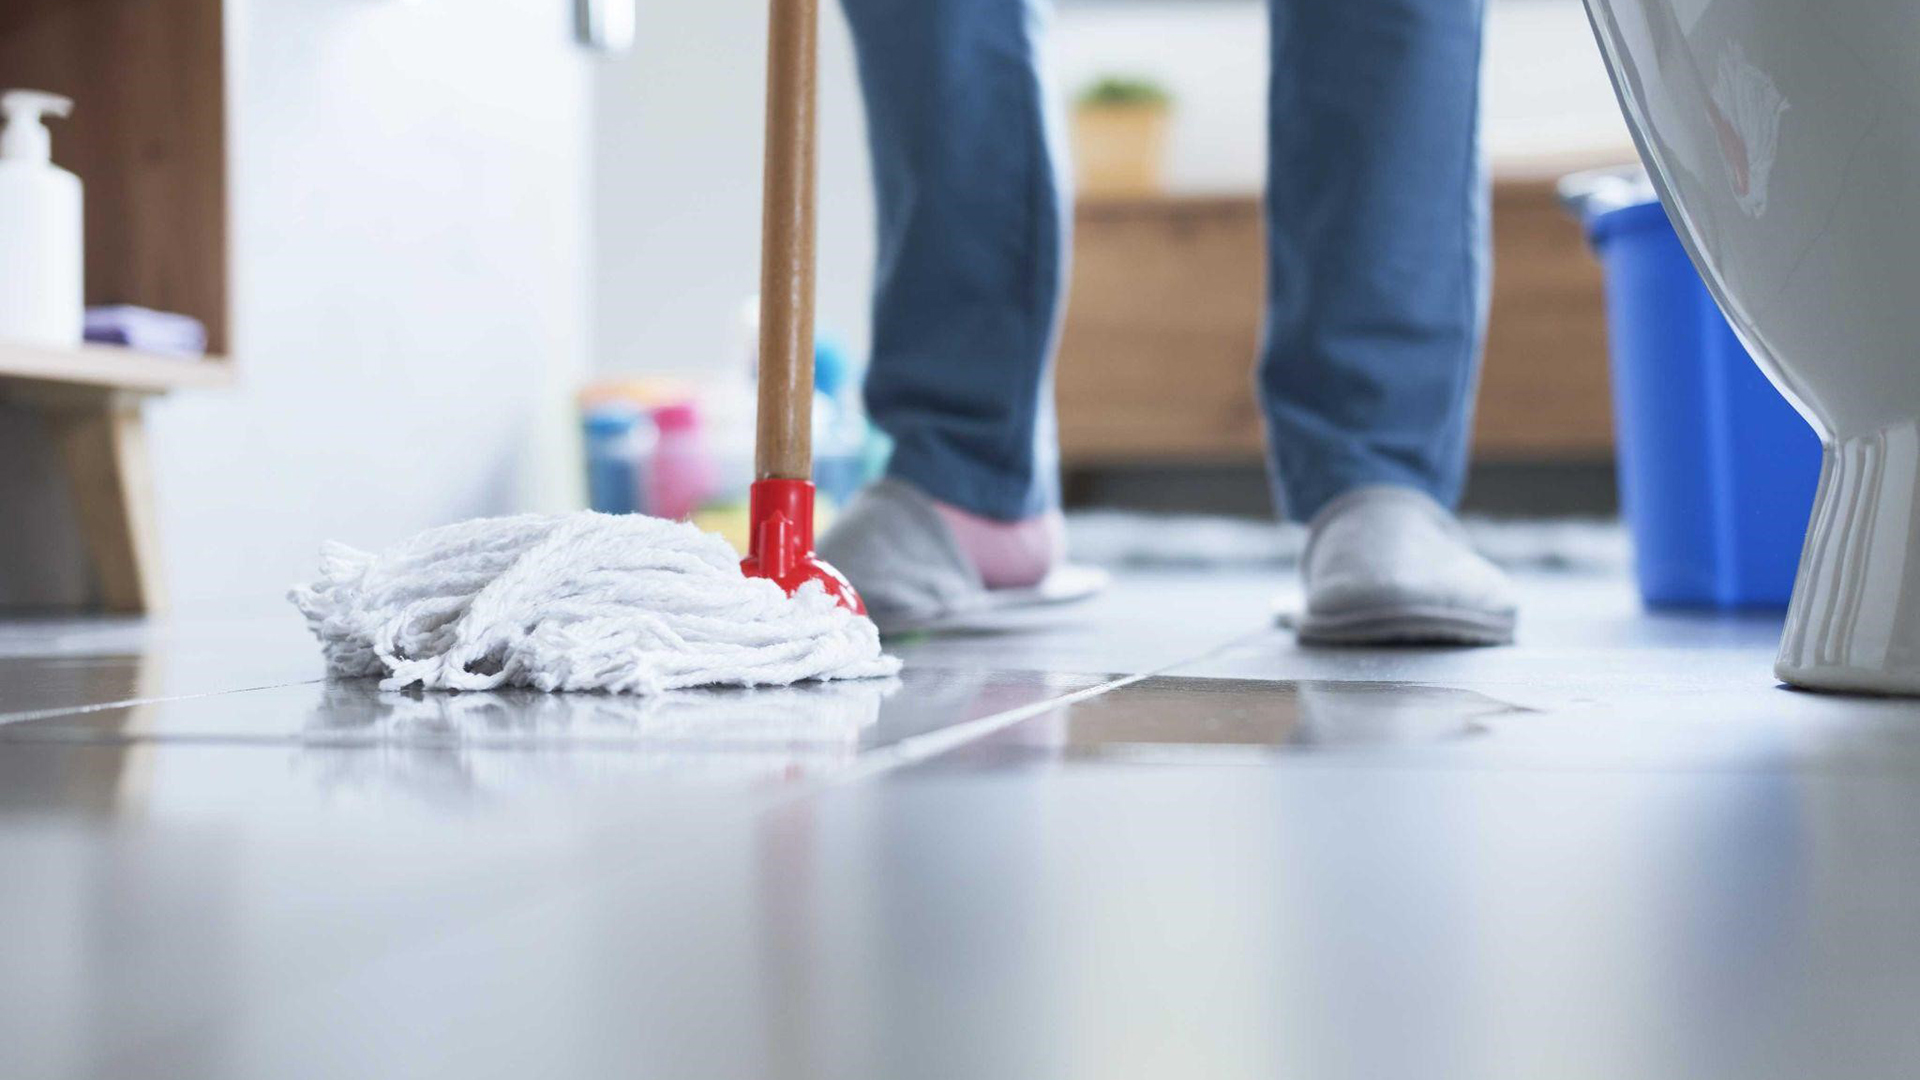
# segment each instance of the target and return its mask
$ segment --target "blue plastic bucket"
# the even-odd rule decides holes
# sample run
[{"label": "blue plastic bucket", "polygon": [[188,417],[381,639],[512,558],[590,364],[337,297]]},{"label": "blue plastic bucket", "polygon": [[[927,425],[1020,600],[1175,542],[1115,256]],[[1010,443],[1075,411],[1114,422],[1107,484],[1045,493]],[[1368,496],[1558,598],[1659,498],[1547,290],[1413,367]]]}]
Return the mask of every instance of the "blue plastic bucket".
[{"label": "blue plastic bucket", "polygon": [[1815,434],[1751,361],[1696,272],[1658,200],[1600,209],[1596,201],[1585,204],[1588,236],[1603,266],[1607,297],[1619,491],[1634,546],[1638,589],[1649,606],[1784,607],[1789,600],[1820,470],[1821,449]]}]

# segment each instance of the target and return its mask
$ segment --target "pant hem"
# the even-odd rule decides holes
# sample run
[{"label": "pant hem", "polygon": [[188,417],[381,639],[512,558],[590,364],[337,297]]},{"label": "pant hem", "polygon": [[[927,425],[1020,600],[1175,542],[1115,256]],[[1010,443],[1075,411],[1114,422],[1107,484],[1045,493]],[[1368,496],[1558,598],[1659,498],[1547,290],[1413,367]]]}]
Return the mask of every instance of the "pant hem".
[{"label": "pant hem", "polygon": [[984,472],[979,465],[952,454],[920,446],[897,444],[887,467],[887,476],[911,484],[933,499],[977,515],[1003,521],[1017,521],[1036,516],[1055,508],[1045,493],[1046,486],[1032,478],[1022,479]]}]

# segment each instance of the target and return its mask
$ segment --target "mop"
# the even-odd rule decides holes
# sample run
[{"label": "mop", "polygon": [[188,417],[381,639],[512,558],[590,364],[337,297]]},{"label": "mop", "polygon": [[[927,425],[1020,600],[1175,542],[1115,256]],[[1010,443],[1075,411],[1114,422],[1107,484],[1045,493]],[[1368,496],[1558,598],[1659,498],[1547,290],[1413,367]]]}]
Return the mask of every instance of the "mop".
[{"label": "mop", "polygon": [[817,0],[771,0],[761,322],[755,480],[750,490],[751,544],[743,560],[721,539],[688,524],[635,515],[532,515],[476,520],[434,529],[376,554],[336,544],[323,547],[321,577],[288,594],[319,640],[331,675],[381,678],[384,689],[483,690],[503,687],[647,694],[697,685],[757,686],[892,675],[900,663],[880,651],[878,633],[849,582],[813,554],[814,489],[810,479],[815,224],[814,213]]}]

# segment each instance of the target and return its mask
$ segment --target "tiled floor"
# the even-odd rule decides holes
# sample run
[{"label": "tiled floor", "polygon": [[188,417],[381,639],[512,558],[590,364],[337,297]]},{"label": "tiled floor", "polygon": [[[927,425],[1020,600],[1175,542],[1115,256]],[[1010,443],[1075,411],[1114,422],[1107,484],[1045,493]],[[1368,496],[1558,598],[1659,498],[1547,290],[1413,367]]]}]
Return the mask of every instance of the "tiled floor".
[{"label": "tiled floor", "polygon": [[1029,1077],[1906,1077],[1920,1071],[1920,705],[1796,694],[1769,678],[1775,619],[1645,616],[1615,580],[1534,578],[1520,647],[1478,651],[1308,652],[1267,624],[1275,583],[1246,575],[1134,575],[1089,607],[897,646],[909,663],[898,682],[636,700],[523,694],[421,696],[318,680],[316,654],[290,615],[215,624],[0,623],[0,1076]]}]

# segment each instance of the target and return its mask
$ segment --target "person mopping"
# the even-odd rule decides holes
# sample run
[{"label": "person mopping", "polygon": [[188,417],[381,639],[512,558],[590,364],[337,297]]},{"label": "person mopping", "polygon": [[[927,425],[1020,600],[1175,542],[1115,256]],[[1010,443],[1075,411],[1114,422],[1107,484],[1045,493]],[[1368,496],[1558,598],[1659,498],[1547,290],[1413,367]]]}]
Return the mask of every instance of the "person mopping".
[{"label": "person mopping", "polygon": [[[1505,644],[1514,634],[1515,600],[1503,573],[1471,549],[1451,510],[1461,491],[1487,290],[1487,193],[1476,129],[1483,0],[1272,0],[1266,333],[1257,369],[1275,494],[1283,514],[1309,524],[1301,639],[1325,644]],[[896,444],[886,478],[859,495],[820,543],[822,554],[850,577],[884,630],[1063,592],[1044,587],[1062,565],[1064,543],[1050,377],[1067,275],[1071,197],[1040,50],[1045,0],[842,0],[856,46],[878,200],[880,237],[866,408]]]}]

